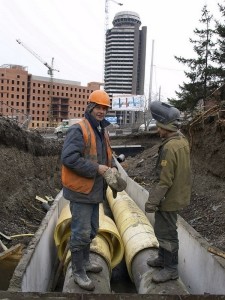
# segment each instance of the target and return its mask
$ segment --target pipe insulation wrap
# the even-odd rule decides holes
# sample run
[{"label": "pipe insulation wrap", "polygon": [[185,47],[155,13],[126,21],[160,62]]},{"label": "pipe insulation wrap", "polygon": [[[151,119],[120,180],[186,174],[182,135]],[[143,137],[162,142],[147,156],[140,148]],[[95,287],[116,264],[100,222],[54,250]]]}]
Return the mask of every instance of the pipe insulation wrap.
[{"label": "pipe insulation wrap", "polygon": [[[102,256],[105,260],[108,266],[110,273],[113,268],[120,263],[123,257],[124,253],[124,248],[123,243],[118,230],[113,220],[104,214],[103,204],[99,204],[99,231],[97,236],[93,240],[91,244],[91,251]],[[66,204],[62,210],[55,228],[54,235],[55,244],[57,248],[57,251],[60,262],[61,261],[66,248],[66,246],[69,241],[70,236],[71,232],[70,225],[71,227],[71,213],[69,204]],[[64,266],[64,270],[66,270],[71,258],[71,254],[69,250],[65,260]]]},{"label": "pipe insulation wrap", "polygon": [[136,204],[128,195],[125,191],[117,193],[117,196],[114,200],[112,193],[112,191],[109,187],[107,190],[107,198],[116,223],[118,229],[124,245],[125,251],[125,259],[127,267],[128,272],[131,279],[133,282],[132,267],[132,262],[136,254],[137,254],[144,249],[149,248],[158,248],[158,242],[155,236],[153,228],[148,219],[140,208]]}]

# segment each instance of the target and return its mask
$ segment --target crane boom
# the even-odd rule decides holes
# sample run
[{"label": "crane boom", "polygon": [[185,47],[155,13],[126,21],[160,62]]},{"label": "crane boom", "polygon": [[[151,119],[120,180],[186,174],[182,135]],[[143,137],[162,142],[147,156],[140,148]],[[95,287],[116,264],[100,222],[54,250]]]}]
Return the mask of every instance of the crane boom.
[{"label": "crane boom", "polygon": [[51,66],[45,61],[35,52],[26,45],[19,39],[16,39],[17,42],[21,45],[32,54],[42,63],[49,69],[49,72],[47,72],[51,75],[53,75],[53,71],[55,71],[59,72],[59,70],[54,69],[53,66]]},{"label": "crane boom", "polygon": [[45,61],[36,53],[21,41],[22,40],[16,39],[16,41],[32,54],[34,56],[44,65],[48,68],[48,73],[50,76],[50,84],[49,97],[50,101],[49,110],[49,123],[51,127],[53,123],[53,74],[54,76],[53,72],[55,71],[59,72],[59,70],[54,69],[53,66],[54,58],[52,58],[51,65],[50,65]]}]

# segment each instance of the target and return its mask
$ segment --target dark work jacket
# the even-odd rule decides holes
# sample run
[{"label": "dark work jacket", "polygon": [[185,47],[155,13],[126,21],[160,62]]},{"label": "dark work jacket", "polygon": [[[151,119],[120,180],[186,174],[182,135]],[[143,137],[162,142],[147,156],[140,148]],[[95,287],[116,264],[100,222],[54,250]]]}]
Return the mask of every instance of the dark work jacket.
[{"label": "dark work jacket", "polygon": [[[63,195],[67,200],[76,202],[85,203],[89,203],[93,204],[103,202],[103,200],[106,200],[106,190],[107,186],[105,181],[103,177],[98,174],[98,168],[99,164],[107,165],[107,154],[106,147],[104,139],[104,133],[105,127],[111,124],[106,120],[100,121],[101,130],[98,129],[99,124],[93,116],[89,113],[85,113],[85,117],[91,125],[94,131],[96,139],[97,159],[97,163],[88,159],[85,159],[83,155],[85,146],[85,143],[81,128],[79,124],[75,124],[70,127],[65,138],[61,156],[61,160],[62,164],[71,169],[79,175],[88,178],[94,178],[94,186],[89,194],[85,194],[73,191],[63,186]],[[117,165],[113,159],[112,167]]]}]

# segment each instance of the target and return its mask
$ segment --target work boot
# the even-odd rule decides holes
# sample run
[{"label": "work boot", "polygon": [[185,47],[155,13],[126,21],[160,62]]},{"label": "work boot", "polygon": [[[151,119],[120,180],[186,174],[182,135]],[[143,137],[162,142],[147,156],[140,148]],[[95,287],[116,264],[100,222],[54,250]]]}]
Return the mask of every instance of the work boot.
[{"label": "work boot", "polygon": [[162,283],[170,280],[174,280],[178,278],[179,277],[178,275],[178,271],[174,269],[172,269],[165,267],[165,268],[159,271],[155,274],[153,274],[152,281],[156,283]]},{"label": "work boot", "polygon": [[152,267],[164,267],[164,249],[160,247],[159,248],[158,253],[158,257],[154,259],[153,258],[149,258],[147,261],[147,264]]},{"label": "work boot", "polygon": [[92,291],[96,288],[95,287],[93,283],[89,277],[87,276],[86,271],[84,265],[84,259],[83,250],[81,250],[79,251],[71,252],[72,269],[73,273],[74,281],[83,289],[88,291]]},{"label": "work boot", "polygon": [[170,252],[165,249],[164,250],[164,269],[161,270],[154,274],[153,273],[152,281],[156,283],[160,283],[165,282],[170,280],[174,280],[178,278],[179,277],[177,268],[178,260],[178,251],[174,252]]},{"label": "work boot", "polygon": [[102,266],[99,265],[95,263],[90,261],[90,244],[83,250],[84,252],[84,259],[85,265],[84,263],[85,269],[88,272],[98,273],[102,271]]}]

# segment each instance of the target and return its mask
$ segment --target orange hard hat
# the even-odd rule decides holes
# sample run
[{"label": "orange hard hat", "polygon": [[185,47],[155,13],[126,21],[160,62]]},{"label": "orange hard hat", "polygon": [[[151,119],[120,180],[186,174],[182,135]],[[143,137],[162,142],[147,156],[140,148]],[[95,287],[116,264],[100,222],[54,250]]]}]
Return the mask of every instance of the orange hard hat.
[{"label": "orange hard hat", "polygon": [[105,106],[110,107],[110,98],[109,96],[105,91],[101,90],[96,90],[94,91],[90,94],[89,99],[90,102]]}]

